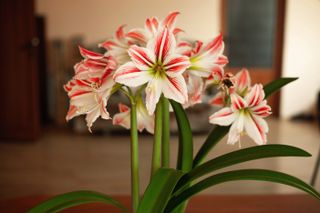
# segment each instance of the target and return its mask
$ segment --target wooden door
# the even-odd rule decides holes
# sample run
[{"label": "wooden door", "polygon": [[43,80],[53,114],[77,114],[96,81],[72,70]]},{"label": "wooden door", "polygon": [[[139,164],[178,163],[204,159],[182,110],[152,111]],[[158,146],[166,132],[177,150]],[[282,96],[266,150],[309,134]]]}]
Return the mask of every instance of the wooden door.
[{"label": "wooden door", "polygon": [[25,140],[33,140],[37,138],[39,131],[38,87],[37,70],[37,52],[36,48],[38,41],[36,37],[35,25],[34,6],[33,0],[0,0],[1,34],[0,33],[1,48],[0,55],[1,61],[1,67],[0,71],[1,75],[0,92],[1,90],[0,119],[0,139]]},{"label": "wooden door", "polygon": [[[283,39],[284,19],[285,5],[285,0],[222,0],[222,32],[225,38],[226,48],[226,54],[228,55],[230,62],[225,71],[235,73],[245,66],[250,72],[253,83],[260,83],[265,84],[281,76],[281,70]],[[268,100],[273,110],[273,114],[277,116],[279,115],[279,94],[276,94]]]}]

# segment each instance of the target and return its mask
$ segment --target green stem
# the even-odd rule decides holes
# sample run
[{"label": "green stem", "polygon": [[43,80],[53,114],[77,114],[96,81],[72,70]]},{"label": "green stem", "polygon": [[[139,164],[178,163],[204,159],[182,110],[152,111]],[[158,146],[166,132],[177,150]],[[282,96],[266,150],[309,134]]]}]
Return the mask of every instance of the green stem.
[{"label": "green stem", "polygon": [[155,117],[155,125],[154,138],[153,151],[152,160],[151,179],[154,174],[161,166],[161,154],[162,130],[162,96],[161,98],[157,104],[156,108]]},{"label": "green stem", "polygon": [[167,98],[163,98],[162,103],[162,114],[163,119],[162,134],[162,167],[169,167],[170,165],[170,118],[169,105],[169,101]]},{"label": "green stem", "polygon": [[131,99],[131,151],[131,186],[132,206],[132,212],[135,213],[137,210],[139,203],[140,198],[139,185],[139,149],[138,138],[137,119],[137,115],[136,104],[135,100]]}]

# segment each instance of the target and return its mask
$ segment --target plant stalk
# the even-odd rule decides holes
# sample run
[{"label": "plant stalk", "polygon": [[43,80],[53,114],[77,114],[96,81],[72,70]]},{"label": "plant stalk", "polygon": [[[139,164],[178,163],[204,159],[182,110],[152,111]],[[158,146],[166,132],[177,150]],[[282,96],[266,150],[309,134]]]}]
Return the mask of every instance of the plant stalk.
[{"label": "plant stalk", "polygon": [[162,133],[162,167],[170,167],[170,118],[169,105],[169,101],[168,99],[163,97],[162,104],[162,116],[163,120]]},{"label": "plant stalk", "polygon": [[135,100],[131,100],[131,114],[130,118],[131,124],[131,181],[132,211],[134,213],[136,213],[137,209],[139,205],[140,198],[139,185],[139,148],[138,139],[137,118],[137,113],[136,104]]},{"label": "plant stalk", "polygon": [[162,145],[161,147],[162,141],[162,100],[163,98],[161,97],[158,103],[157,103],[155,115],[155,123],[154,138],[153,151],[152,160],[151,179],[154,174],[161,166],[161,151]]}]

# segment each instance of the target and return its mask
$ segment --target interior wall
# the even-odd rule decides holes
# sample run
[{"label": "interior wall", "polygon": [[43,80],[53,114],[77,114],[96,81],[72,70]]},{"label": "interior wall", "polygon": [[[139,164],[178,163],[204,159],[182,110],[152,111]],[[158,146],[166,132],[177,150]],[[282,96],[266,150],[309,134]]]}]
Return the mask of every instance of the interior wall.
[{"label": "interior wall", "polygon": [[299,77],[299,80],[286,87],[282,90],[281,103],[280,109],[281,117],[288,118],[294,115],[305,111],[309,111],[315,103],[317,95],[320,89],[320,26],[320,1],[318,0],[299,1],[295,0],[288,0],[287,3],[286,14],[286,18],[283,59],[282,75],[285,76]]},{"label": "interior wall", "polygon": [[164,0],[71,0],[36,0],[37,6],[37,13],[45,15],[47,19],[48,38],[68,38],[73,35],[84,35],[85,43],[91,43],[100,41],[112,36],[117,27],[123,24],[127,24],[128,29],[136,27],[143,27],[146,18],[156,16],[163,19],[169,12],[177,10],[181,12],[178,22],[179,27],[183,28],[189,37],[207,40],[217,35],[220,30],[220,0]]}]

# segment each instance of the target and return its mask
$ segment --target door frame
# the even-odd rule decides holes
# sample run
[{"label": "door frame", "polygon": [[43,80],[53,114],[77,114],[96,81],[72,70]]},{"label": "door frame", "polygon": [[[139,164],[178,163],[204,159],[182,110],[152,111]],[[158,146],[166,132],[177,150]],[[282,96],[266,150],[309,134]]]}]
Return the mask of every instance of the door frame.
[{"label": "door frame", "polygon": [[[286,5],[286,0],[276,0],[277,4],[277,19],[275,36],[275,44],[273,60],[273,64],[272,68],[264,68],[248,67],[253,83],[260,83],[265,84],[271,81],[281,77],[282,71],[283,46],[284,40],[285,11]],[[275,117],[279,117],[280,103],[280,92],[276,92],[272,97],[268,98],[269,103],[272,105],[272,112]],[[227,27],[226,26],[227,20],[226,15],[227,1],[221,0],[221,34],[225,36]],[[241,69],[241,67],[235,68],[231,68],[227,66],[225,68],[225,72],[235,73]]]}]

